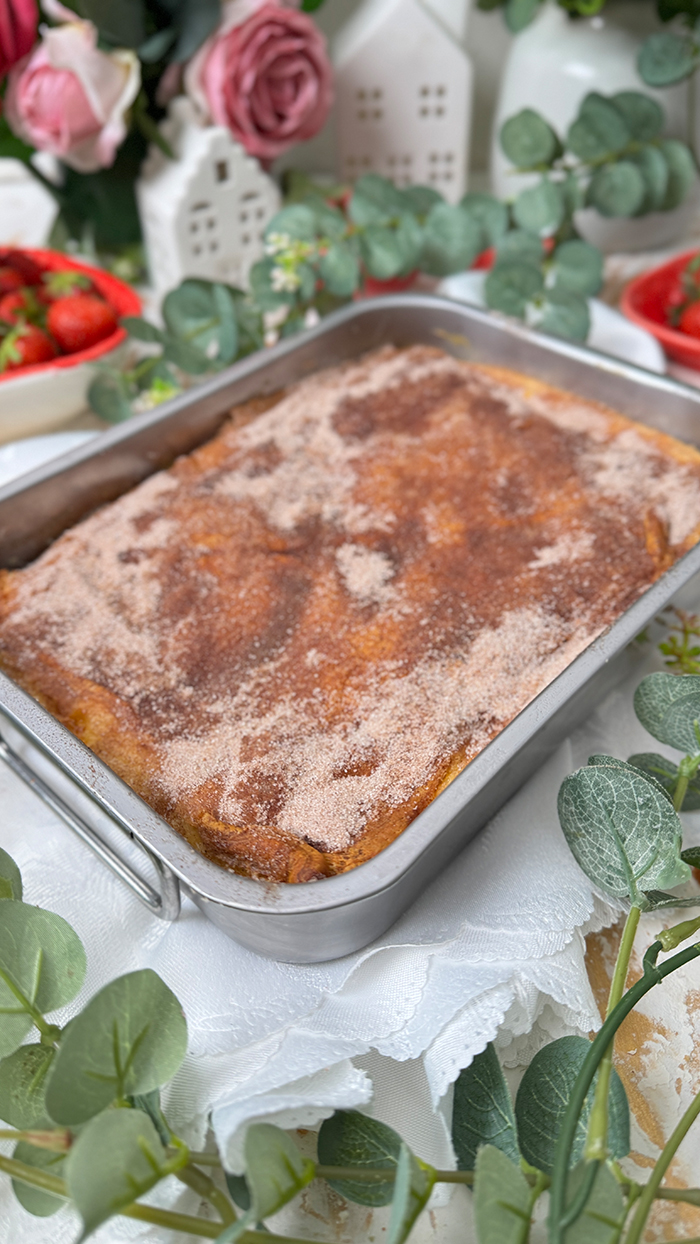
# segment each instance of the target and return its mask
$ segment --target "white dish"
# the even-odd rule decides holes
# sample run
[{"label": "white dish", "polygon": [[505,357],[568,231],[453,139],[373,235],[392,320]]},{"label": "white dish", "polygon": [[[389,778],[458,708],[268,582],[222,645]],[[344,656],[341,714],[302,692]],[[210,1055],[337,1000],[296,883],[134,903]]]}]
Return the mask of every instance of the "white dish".
[{"label": "white dish", "polygon": [[[666,374],[666,359],[662,348],[653,336],[628,320],[619,312],[597,299],[588,299],[591,318],[591,330],[586,344],[599,351],[660,374]],[[446,297],[480,307],[485,307],[484,286],[487,273],[482,270],[473,270],[445,278],[439,285],[436,292]]]},{"label": "white dish", "polygon": [[[87,406],[87,390],[96,373],[94,362],[85,362],[69,367],[48,367],[44,370],[30,372],[25,375],[19,372],[0,382],[0,444],[59,426],[83,412]],[[100,358],[99,362],[117,365],[124,348],[122,344]]]},{"label": "white dish", "polygon": [[96,431],[74,431],[21,439],[0,447],[0,487],[51,459],[73,450],[100,433]]}]

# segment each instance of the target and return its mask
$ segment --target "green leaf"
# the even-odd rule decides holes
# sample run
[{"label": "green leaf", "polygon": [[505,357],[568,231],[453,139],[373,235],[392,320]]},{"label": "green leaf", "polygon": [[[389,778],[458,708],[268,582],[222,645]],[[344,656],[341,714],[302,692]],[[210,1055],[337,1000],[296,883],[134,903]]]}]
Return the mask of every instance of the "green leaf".
[{"label": "green leaf", "polygon": [[[631,755],[628,759],[628,763],[643,772],[647,778],[654,778],[666,793],[667,797],[672,801],[678,777],[678,767],[671,761],[657,753],[643,753]],[[697,776],[689,781],[681,809],[682,813],[700,809],[700,780]],[[681,852],[681,858],[685,859],[686,852]]]},{"label": "green leaf", "polygon": [[700,675],[678,675],[662,672],[657,672],[646,676],[637,687],[634,697],[634,708],[639,721],[654,738],[675,748],[687,755],[694,755],[700,751]]},{"label": "green leaf", "polygon": [[312,243],[316,237],[316,216],[313,208],[306,204],[296,203],[282,208],[268,223],[265,230],[265,238],[269,239],[273,235],[286,235],[291,239]]},{"label": "green leaf", "polygon": [[691,75],[697,65],[697,49],[690,34],[663,31],[653,33],[645,39],[638,54],[637,63],[638,72],[645,83],[653,87],[664,87],[678,82]]},{"label": "green leaf", "polygon": [[196,346],[168,332],[164,337],[163,350],[163,358],[172,363],[186,373],[193,375],[203,374],[215,367],[215,362]]},{"label": "green leaf", "polygon": [[131,337],[142,342],[162,344],[165,335],[162,330],[142,317],[136,316],[125,316],[120,321],[121,325]]},{"label": "green leaf", "polygon": [[71,1197],[83,1220],[83,1230],[78,1240],[83,1241],[101,1224],[141,1196],[165,1176],[166,1154],[155,1128],[149,1117],[141,1111],[130,1109],[107,1110],[93,1119],[81,1132],[69,1152],[65,1168],[65,1175]]},{"label": "green leaf", "polygon": [[302,11],[307,12],[315,12],[321,7],[325,0],[303,0],[300,6]]},{"label": "green leaf", "polygon": [[136,48],[144,41],[145,33],[144,10],[142,0],[79,0],[74,6],[81,15],[94,23],[103,38],[118,46]]},{"label": "green leaf", "polygon": [[527,1181],[521,1171],[507,1156],[494,1146],[486,1145],[478,1153],[476,1162],[473,1205],[475,1222],[479,1244],[521,1244],[525,1236],[525,1224],[529,1218],[531,1194]]},{"label": "green leaf", "polygon": [[234,1203],[237,1207],[245,1212],[250,1208],[251,1200],[250,1192],[245,1175],[234,1175],[225,1171],[224,1174],[227,1187],[230,1195]]},{"label": "green leaf", "polygon": [[661,149],[654,145],[645,145],[630,158],[639,168],[644,181],[645,193],[641,206],[638,210],[640,215],[653,211],[661,210],[664,206],[668,190],[669,176],[669,166]]},{"label": "green leaf", "polygon": [[554,289],[562,289],[584,296],[594,296],[601,288],[603,276],[603,256],[597,248],[582,240],[574,239],[559,245],[553,253],[551,271],[554,278]]},{"label": "green leaf", "polygon": [[358,226],[385,226],[411,208],[404,194],[395,187],[392,182],[376,174],[366,174],[357,181],[348,209],[349,218]]},{"label": "green leaf", "polygon": [[435,1180],[435,1169],[417,1160],[403,1141],[401,1143],[386,1244],[402,1244],[407,1238],[416,1220],[429,1199]]},{"label": "green leaf", "polygon": [[0,848],[0,899],[9,899],[21,901],[22,897],[22,882],[19,867],[7,852]]},{"label": "green leaf", "polygon": [[605,165],[597,170],[592,178],[588,188],[586,201],[605,217],[634,216],[644,203],[646,191],[645,181],[639,167],[630,160],[622,160],[615,163]]},{"label": "green leaf", "polygon": [[184,0],[179,9],[180,37],[172,55],[172,60],[181,63],[188,61],[216,27],[221,19],[221,9],[220,0]]},{"label": "green leaf", "polygon": [[[582,1213],[565,1233],[566,1244],[617,1244],[626,1213],[625,1205],[620,1186],[606,1163],[600,1163],[594,1180],[593,1187]],[[580,1162],[570,1173],[567,1183],[567,1205],[572,1203],[588,1171],[588,1163]]]},{"label": "green leaf", "polygon": [[506,0],[505,9],[505,20],[509,30],[516,35],[532,22],[539,8],[540,0]]},{"label": "green leaf", "polygon": [[130,1104],[134,1109],[139,1110],[147,1114],[153,1123],[164,1146],[170,1145],[172,1138],[172,1132],[162,1112],[160,1104],[160,1092],[157,1088],[147,1093],[134,1095],[128,1098]]},{"label": "green leaf", "polygon": [[626,762],[610,756],[595,754],[588,758],[588,765],[606,766],[625,770],[629,772],[643,772],[646,779],[651,784],[672,804],[673,800],[668,791],[661,782],[657,780],[657,777],[644,770],[642,766],[636,765],[630,761]]},{"label": "green leaf", "polygon": [[133,413],[130,401],[128,380],[121,374],[111,370],[109,371],[100,371],[91,382],[87,394],[87,401],[94,413],[107,422],[115,424],[130,419]]},{"label": "green leaf", "polygon": [[677,139],[666,139],[659,144],[669,170],[668,186],[662,210],[673,210],[682,203],[696,179],[697,171],[693,157],[688,147]]},{"label": "green leaf", "polygon": [[545,291],[545,297],[538,307],[530,322],[541,331],[569,340],[586,341],[590,330],[590,314],[585,297],[561,288],[554,287]]},{"label": "green leaf", "polygon": [[56,1122],[68,1125],[81,1123],[102,1111],[116,1099],[150,1092],[172,1078],[185,1056],[187,1045],[187,1025],[177,998],[157,974],[148,968],[116,978],[95,995],[64,1032],[48,1087],[46,1103],[49,1114]]},{"label": "green leaf", "polygon": [[500,133],[500,143],[505,156],[519,168],[528,169],[549,166],[557,157],[561,148],[556,134],[550,125],[537,113],[531,109],[525,109],[503,123]]},{"label": "green leaf", "polygon": [[543,258],[543,249],[541,241],[533,234],[521,229],[513,229],[504,235],[497,245],[497,263],[507,260],[523,262],[539,268]]},{"label": "green leaf", "polygon": [[444,202],[443,196],[431,186],[421,185],[413,185],[405,188],[402,193],[406,204],[406,209],[412,212],[419,218],[424,218],[435,204]]},{"label": "green leaf", "polygon": [[247,1185],[250,1193],[250,1206],[243,1217],[224,1230],[218,1238],[219,1244],[229,1244],[251,1227],[274,1214],[297,1195],[315,1176],[315,1164],[302,1156],[297,1147],[286,1133],[273,1125],[262,1123],[251,1125],[247,1131],[244,1146]]},{"label": "green leaf", "polygon": [[542,291],[544,281],[541,269],[530,263],[500,259],[487,275],[484,290],[486,302],[489,307],[517,317],[524,318],[526,305]]},{"label": "green leaf", "polygon": [[489,1043],[481,1054],[475,1057],[469,1067],[461,1071],[454,1088],[452,1138],[459,1170],[474,1170],[479,1146],[493,1145],[517,1163],[520,1157],[514,1111],[509,1091],[493,1044]]},{"label": "green leaf", "polygon": [[513,210],[515,222],[520,228],[533,233],[542,238],[550,237],[556,232],[562,222],[565,211],[564,199],[561,190],[557,184],[543,177],[539,184],[522,191],[516,199]]},{"label": "green leaf", "polygon": [[415,271],[419,263],[424,243],[424,232],[414,215],[410,213],[404,213],[399,219],[394,235],[402,258],[402,263],[400,275],[407,275]]},{"label": "green leaf", "polygon": [[696,868],[700,868],[700,847],[691,847],[681,851],[681,858],[690,866]]},{"label": "green leaf", "polygon": [[570,218],[574,213],[584,206],[584,195],[579,180],[573,172],[566,175],[559,183],[564,197],[567,215]]},{"label": "green leaf", "polygon": [[[552,1172],[557,1141],[567,1104],[582,1064],[590,1048],[590,1043],[585,1037],[567,1036],[553,1041],[538,1052],[525,1072],[516,1097],[515,1110],[521,1151],[526,1161],[548,1174]],[[629,1108],[625,1091],[617,1072],[613,1070],[610,1084],[608,1140],[609,1151],[616,1160],[627,1155],[630,1147]],[[578,1123],[570,1161],[572,1167],[581,1159],[585,1145],[587,1128],[595,1090],[595,1080],[588,1094]]]},{"label": "green leaf", "polygon": [[[12,1180],[13,1193],[26,1211],[37,1217],[49,1217],[62,1208],[66,1203],[64,1199],[17,1180]],[[26,1142],[20,1142],[15,1148],[12,1155],[14,1159],[30,1166],[46,1171],[61,1178],[64,1173],[65,1154],[35,1147]]]},{"label": "green leaf", "polygon": [[361,236],[361,250],[363,261],[368,272],[373,277],[380,280],[387,280],[392,278],[400,272],[402,267],[402,255],[394,231],[386,227],[375,225],[371,225],[366,227]]},{"label": "green leaf", "polygon": [[261,313],[285,305],[292,307],[296,301],[295,291],[273,289],[271,274],[277,265],[274,257],[267,257],[252,266],[249,275],[249,279],[253,301]]},{"label": "green leaf", "polygon": [[566,141],[566,147],[585,163],[595,162],[622,150],[629,142],[631,137],[630,130],[624,116],[612,101],[596,93],[589,93],[582,102],[578,116],[569,128]]},{"label": "green leaf", "polygon": [[329,205],[317,194],[306,198],[303,204],[313,210],[316,236],[338,241],[343,238],[347,231],[347,224],[344,214],[338,209]]},{"label": "green leaf", "polygon": [[462,271],[470,266],[482,248],[482,228],[463,208],[440,202],[431,209],[425,221],[423,247],[420,259],[421,270],[432,276],[443,276]]},{"label": "green leaf", "polygon": [[498,244],[507,232],[509,224],[509,213],[507,205],[489,194],[470,192],[463,197],[460,203],[462,210],[482,229],[482,245],[484,249]]},{"label": "green leaf", "polygon": [[156,32],[145,40],[138,48],[138,57],[144,64],[153,64],[163,58],[177,38],[177,32],[175,28],[169,27]]},{"label": "green leaf", "polygon": [[23,1130],[33,1129],[46,1116],[45,1099],[46,1077],[54,1057],[54,1050],[49,1046],[38,1044],[21,1045],[12,1055],[0,1061],[0,1117],[8,1126]]},{"label": "green leaf", "polygon": [[68,923],[56,914],[17,901],[0,903],[0,1058],[13,1053],[35,1024],[18,995],[23,996],[41,1015],[64,1005],[74,998],[83,983],[86,964],[84,948],[77,935]]},{"label": "green leaf", "polygon": [[622,91],[612,96],[611,101],[623,116],[633,139],[646,143],[658,137],[662,132],[665,118],[663,110],[656,100],[645,94],[634,91]]},{"label": "green leaf", "polygon": [[[238,347],[235,298],[231,290],[222,283],[187,278],[177,289],[170,292],[164,300],[162,308],[163,317],[169,333],[205,356],[209,363],[228,364],[235,358]],[[169,339],[167,334],[161,334],[161,340],[167,344]],[[173,363],[179,361],[171,355]]]},{"label": "green leaf", "polygon": [[560,788],[558,802],[559,819],[568,844],[578,863],[594,883],[612,895],[637,900],[639,889],[672,888],[688,879],[689,871],[680,858],[682,826],[666,795],[659,792],[643,775],[619,768],[597,766],[580,769],[566,778]]},{"label": "green leaf", "polygon": [[[357,1111],[337,1111],[334,1115],[322,1124],[318,1140],[318,1156],[320,1165],[351,1166],[366,1169],[397,1167],[402,1142],[397,1133],[388,1126]],[[394,1180],[378,1183],[366,1183],[348,1180],[329,1180],[330,1186],[347,1200],[369,1206],[379,1206],[389,1204],[393,1198]]]}]

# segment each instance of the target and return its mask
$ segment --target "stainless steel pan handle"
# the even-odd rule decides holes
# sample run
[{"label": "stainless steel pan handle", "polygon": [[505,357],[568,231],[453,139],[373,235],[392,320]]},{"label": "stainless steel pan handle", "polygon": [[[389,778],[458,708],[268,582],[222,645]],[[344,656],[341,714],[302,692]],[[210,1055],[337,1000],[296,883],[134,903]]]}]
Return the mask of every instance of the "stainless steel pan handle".
[{"label": "stainless steel pan handle", "polygon": [[[156,857],[141,844],[137,844],[145,853],[155,868],[159,881],[159,889],[155,888],[147,881],[106,842],[102,839],[97,830],[90,826],[69,807],[24,760],[11,748],[0,734],[0,757],[29,788],[84,841],[121,881],[125,883],[153,914],[170,923],[178,918],[180,910],[180,894],[178,878]],[[123,828],[114,822],[123,834]]]}]

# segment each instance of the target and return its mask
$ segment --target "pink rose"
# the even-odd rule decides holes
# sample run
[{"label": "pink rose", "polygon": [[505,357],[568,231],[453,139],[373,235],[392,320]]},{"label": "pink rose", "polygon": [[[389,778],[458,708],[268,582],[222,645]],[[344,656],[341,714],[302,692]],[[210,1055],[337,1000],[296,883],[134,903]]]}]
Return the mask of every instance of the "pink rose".
[{"label": "pink rose", "polygon": [[140,64],[134,53],[125,49],[106,53],[97,48],[97,31],[92,22],[77,20],[42,30],[42,41],[31,54],[13,68],[9,75],[5,103],[5,113],[11,129],[30,145],[54,155],[79,172],[90,172],[113,164],[117,149],[126,136],[125,113],[137,95],[140,85]]},{"label": "pink rose", "polygon": [[221,26],[205,43],[187,67],[186,87],[205,120],[226,126],[250,154],[269,162],[295,143],[311,138],[323,127],[332,102],[332,73],[323,36],[308,15],[272,2],[256,8],[253,0],[236,0],[228,7]]},{"label": "pink rose", "polygon": [[4,76],[7,71],[30,51],[37,39],[38,13],[36,0],[0,0],[0,77]]}]

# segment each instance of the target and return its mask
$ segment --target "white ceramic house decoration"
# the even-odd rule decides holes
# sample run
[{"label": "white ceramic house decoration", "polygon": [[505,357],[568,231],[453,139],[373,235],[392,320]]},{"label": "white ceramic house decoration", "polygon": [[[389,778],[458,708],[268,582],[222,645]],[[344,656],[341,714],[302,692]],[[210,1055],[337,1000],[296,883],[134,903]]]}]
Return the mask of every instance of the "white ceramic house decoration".
[{"label": "white ceramic house decoration", "polygon": [[461,44],[468,7],[467,0],[365,0],[338,35],[334,46],[340,174],[350,181],[369,171],[391,178],[399,187],[418,183],[434,186],[448,201],[457,202],[466,189],[472,94],[472,65]]},{"label": "white ceramic house decoration", "polygon": [[152,145],[136,188],[152,283],[159,295],[177,286],[185,277],[203,277],[245,287],[251,265],[263,255],[263,235],[267,222],[280,207],[280,195],[275,183],[224,127],[199,125],[190,102],[182,96],[172,101],[167,118],[160,127],[176,158],[172,160]]}]

